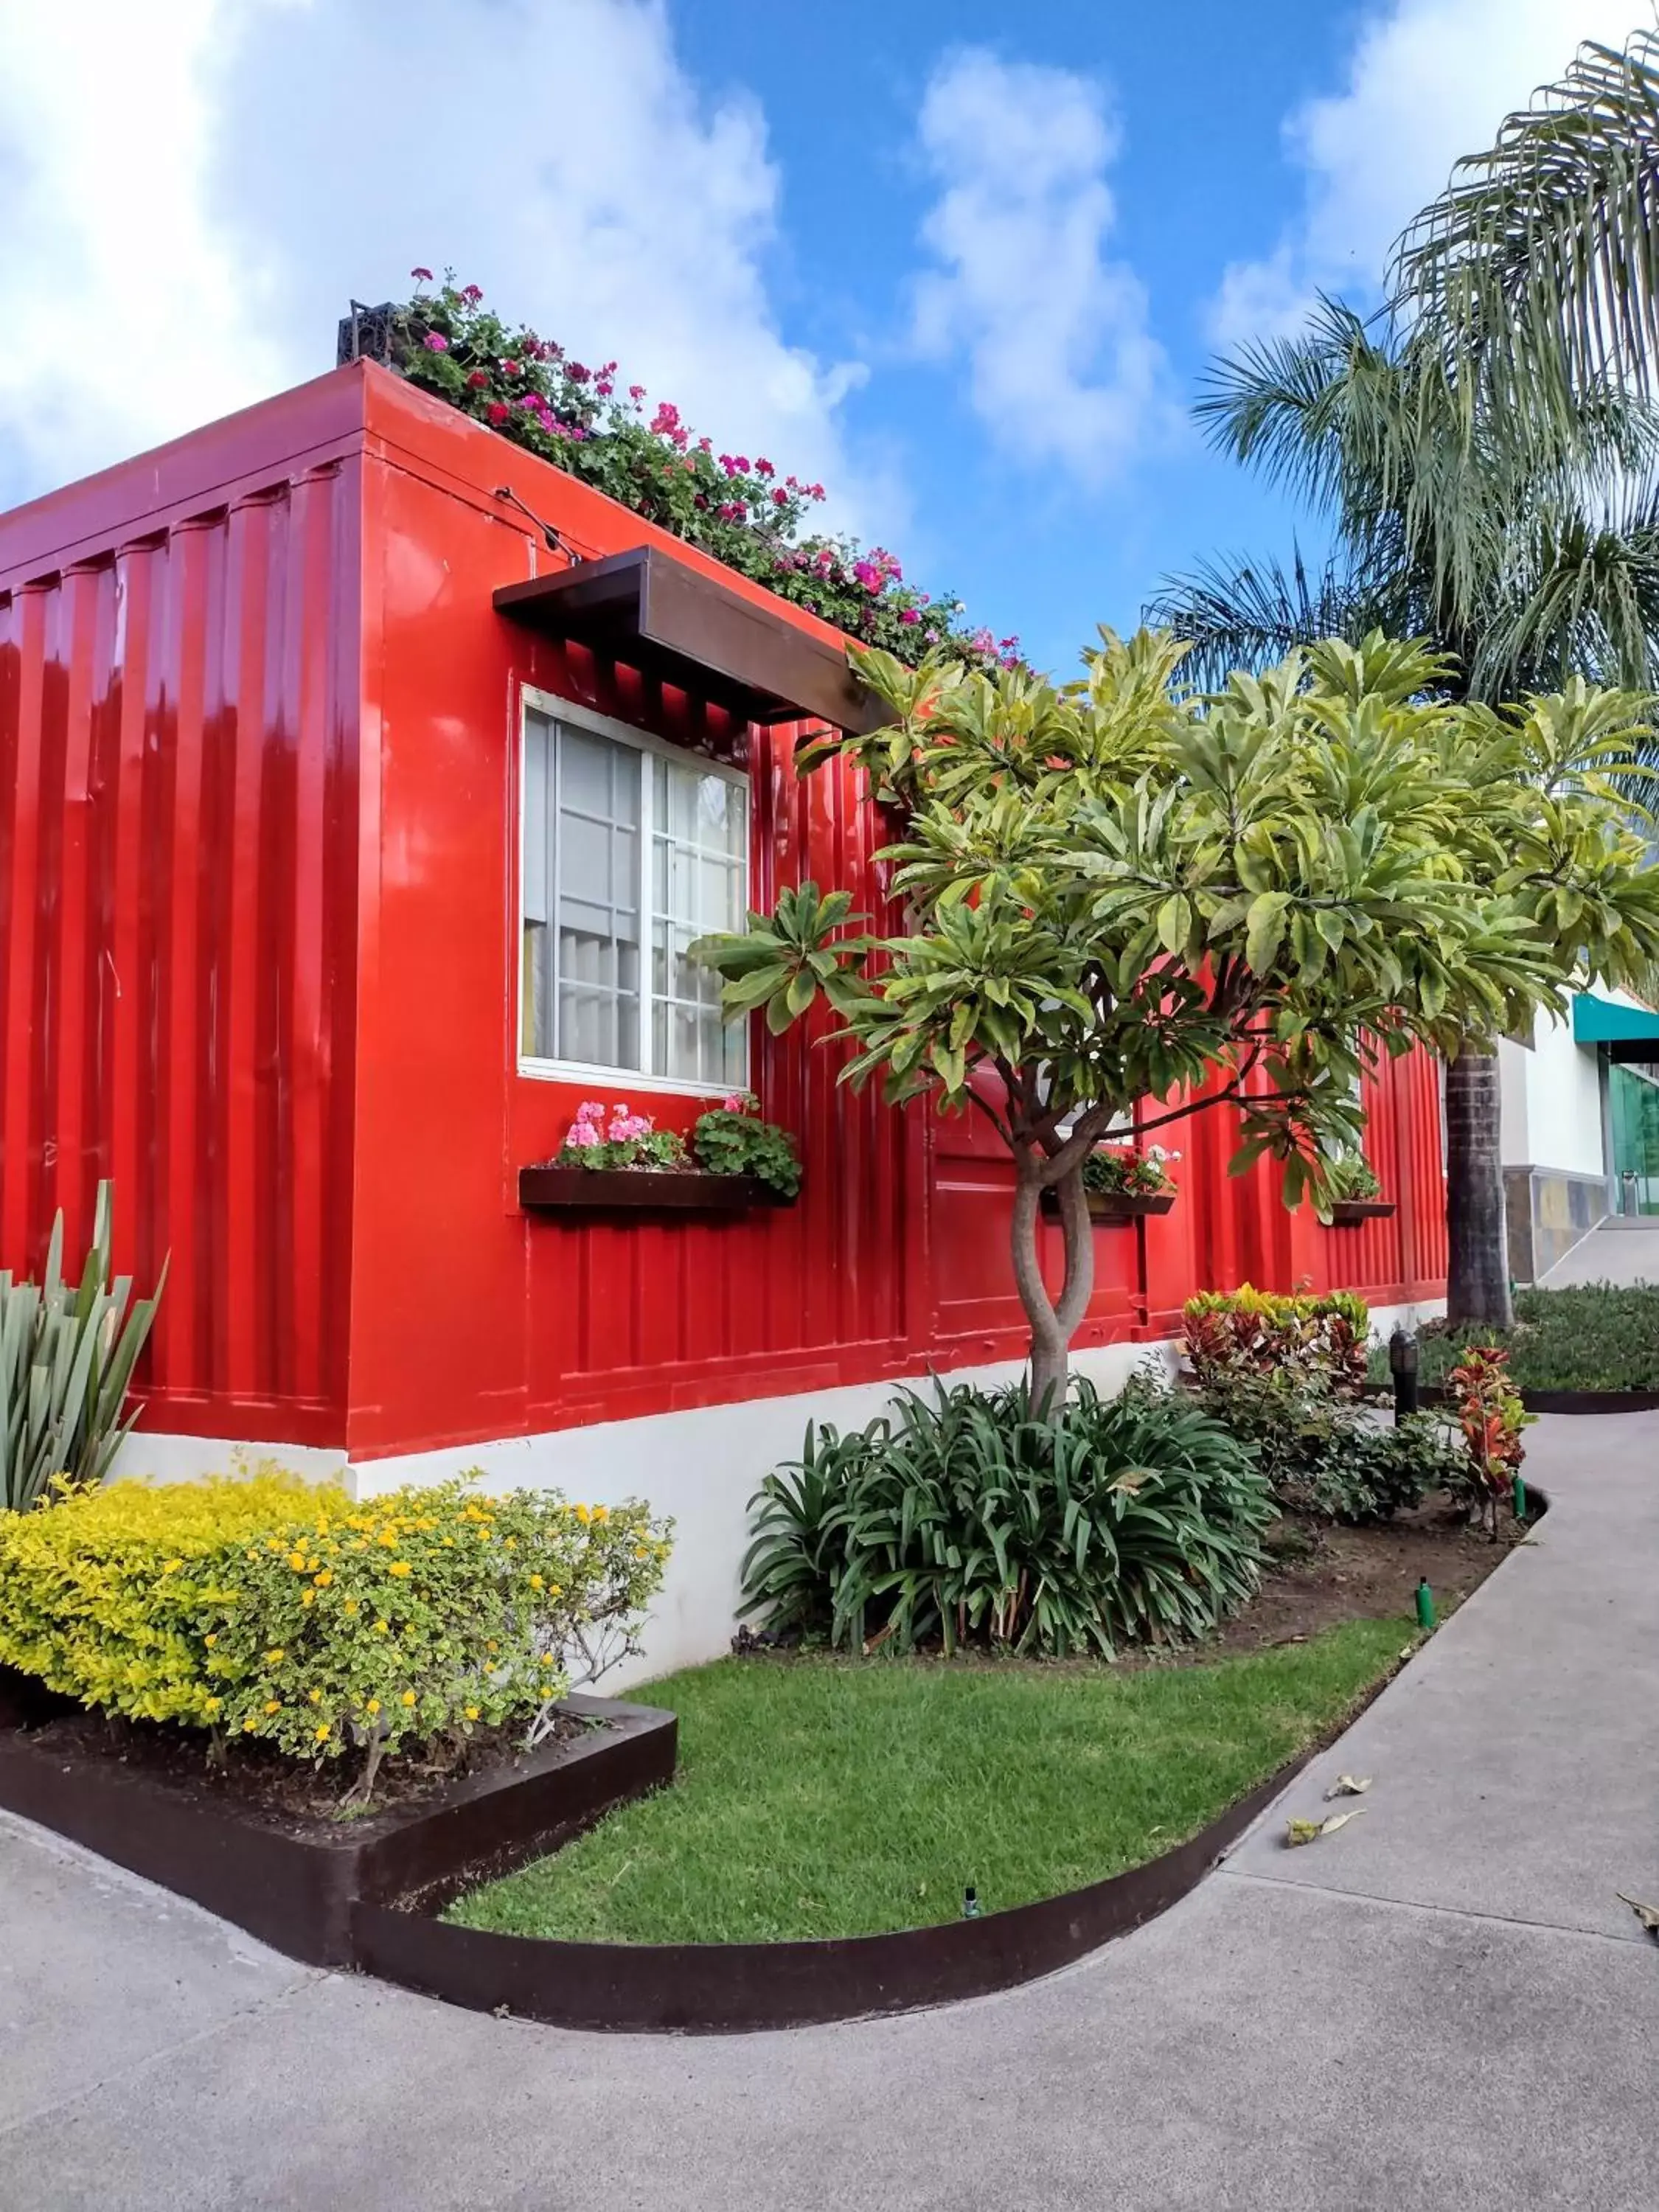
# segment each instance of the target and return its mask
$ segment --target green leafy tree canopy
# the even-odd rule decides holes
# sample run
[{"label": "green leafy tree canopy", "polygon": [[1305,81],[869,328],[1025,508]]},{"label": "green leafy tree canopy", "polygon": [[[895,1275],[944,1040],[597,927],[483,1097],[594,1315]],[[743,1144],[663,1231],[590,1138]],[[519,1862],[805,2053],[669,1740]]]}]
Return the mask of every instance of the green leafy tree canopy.
[{"label": "green leafy tree canopy", "polygon": [[[1509,1032],[1563,998],[1575,969],[1624,973],[1659,951],[1659,888],[1617,784],[1644,700],[1582,685],[1500,712],[1446,700],[1443,665],[1422,647],[1374,635],[1357,647],[1333,640],[1201,699],[1178,691],[1182,646],[1164,632],[1125,640],[1104,630],[1079,682],[1060,689],[1021,670],[984,674],[934,658],[913,670],[879,653],[858,655],[858,671],[891,708],[891,724],[871,736],[831,736],[805,748],[805,768],[839,757],[865,770],[873,797],[900,813],[904,834],[884,854],[903,926],[894,936],[870,934],[846,893],[804,882],[740,934],[702,939],[696,951],[723,976],[729,1017],[761,1010],[775,1032],[826,1002],[853,1085],[878,1079],[891,1104],[921,1097],[990,1119],[1015,1164],[1012,1263],[1031,1334],[1037,1399],[1064,1387],[1067,1347],[1093,1289],[1092,1243],[1081,1168],[1107,1130],[1133,1113],[1142,1133],[1222,1106],[1238,1116],[1237,1172],[1267,1153],[1282,1163],[1286,1202],[1327,1202],[1329,1163],[1360,1134],[1358,1077],[1368,1054]],[[1052,1296],[1039,1264],[1038,1203],[1055,1190],[1064,1232],[1065,1279]]]}]

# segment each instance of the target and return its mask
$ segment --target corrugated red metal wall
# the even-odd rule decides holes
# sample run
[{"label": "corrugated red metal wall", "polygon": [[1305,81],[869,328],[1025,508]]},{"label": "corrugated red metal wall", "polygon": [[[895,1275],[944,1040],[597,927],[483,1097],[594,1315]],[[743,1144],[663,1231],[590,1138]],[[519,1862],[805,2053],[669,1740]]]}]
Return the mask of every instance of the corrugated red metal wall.
[{"label": "corrugated red metal wall", "polygon": [[[0,1264],[34,1265],[58,1203],[77,1246],[99,1175],[116,1175],[122,1261],[147,1280],[166,1250],[173,1267],[153,1358],[149,1425],[384,1454],[1018,1355],[1024,1334],[1008,1262],[1009,1170],[977,1118],[896,1115],[836,1084],[836,1058],[799,1036],[757,1042],[764,1111],[801,1133],[808,1179],[798,1207],[721,1223],[570,1225],[520,1211],[517,1169],[554,1151],[585,1089],[519,1074],[514,1030],[518,736],[521,688],[529,684],[682,739],[720,732],[714,709],[497,618],[490,593],[547,560],[538,536],[495,495],[503,483],[591,555],[652,541],[700,562],[600,496],[377,370],[350,368],[0,523]],[[1420,1057],[1385,1068],[1370,1087],[1374,1155],[1401,1209],[1395,1222],[1342,1233],[1285,1213],[1268,1172],[1229,1179],[1224,1109],[1178,1130],[1182,1197],[1169,1218],[1097,1233],[1099,1289],[1078,1344],[1164,1335],[1198,1283],[1354,1282],[1381,1300],[1433,1294],[1444,1268],[1438,1112],[1433,1065]],[[811,874],[877,910],[876,820],[845,775],[795,779],[784,729],[750,738],[754,896]],[[684,1127],[698,1103],[619,1076],[607,1090]]]},{"label": "corrugated red metal wall", "polygon": [[293,1442],[330,1441],[343,1429],[346,1382],[357,791],[355,627],[360,471],[337,458],[249,488],[224,488],[198,514],[137,516],[116,544],[0,591],[0,872],[7,928],[0,972],[4,1079],[0,1113],[0,1251],[12,1267],[38,1267],[54,1209],[64,1207],[70,1261],[78,1262],[100,1176],[117,1183],[117,1263],[147,1288],[167,1255],[169,1279],[147,1364],[152,1422],[164,1427]]}]

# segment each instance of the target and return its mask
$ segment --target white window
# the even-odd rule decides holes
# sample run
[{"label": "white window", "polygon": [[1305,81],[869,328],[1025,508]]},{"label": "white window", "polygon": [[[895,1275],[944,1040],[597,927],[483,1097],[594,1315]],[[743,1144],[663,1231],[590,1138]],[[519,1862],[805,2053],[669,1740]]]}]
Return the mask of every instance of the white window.
[{"label": "white window", "polygon": [[690,942],[708,931],[742,929],[747,905],[747,786],[740,774],[659,746],[623,727],[551,702],[526,706],[522,787],[520,1059],[531,1072],[626,1070],[702,1091],[738,1088],[745,1082],[745,1026],[722,1022],[718,976],[686,958]]}]

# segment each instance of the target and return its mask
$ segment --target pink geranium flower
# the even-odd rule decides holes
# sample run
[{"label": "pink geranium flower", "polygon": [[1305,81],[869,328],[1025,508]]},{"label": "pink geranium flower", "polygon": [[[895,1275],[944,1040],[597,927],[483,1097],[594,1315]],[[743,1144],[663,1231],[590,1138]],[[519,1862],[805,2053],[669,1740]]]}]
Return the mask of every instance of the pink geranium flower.
[{"label": "pink geranium flower", "polygon": [[424,342],[426,349],[437,353],[447,352],[449,342],[447,337],[438,332],[433,331],[427,334]]}]

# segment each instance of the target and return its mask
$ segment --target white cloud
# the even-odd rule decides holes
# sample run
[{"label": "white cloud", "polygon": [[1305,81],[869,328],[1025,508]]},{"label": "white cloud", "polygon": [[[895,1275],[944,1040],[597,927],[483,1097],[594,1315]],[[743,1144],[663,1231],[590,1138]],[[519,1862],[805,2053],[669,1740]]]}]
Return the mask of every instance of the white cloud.
[{"label": "white cloud", "polygon": [[1395,240],[1409,219],[1442,190],[1457,158],[1490,145],[1505,114],[1527,105],[1539,84],[1559,79],[1583,39],[1622,46],[1640,16],[1639,0],[1398,0],[1372,15],[1358,33],[1343,90],[1305,103],[1285,119],[1286,152],[1306,173],[1304,204],[1298,219],[1267,258],[1228,267],[1211,313],[1211,336],[1223,347],[1296,329],[1319,289],[1341,292],[1357,301],[1376,295]]},{"label": "white cloud", "polygon": [[1105,176],[1122,143],[1099,85],[1064,69],[1004,62],[977,47],[949,55],[931,77],[920,115],[921,155],[941,189],[923,224],[922,239],[941,265],[919,280],[915,329],[919,348],[936,358],[965,356],[972,405],[999,443],[1030,462],[1065,462],[1094,480],[1112,473],[1140,449],[1167,438],[1177,420],[1167,394],[1165,356],[1149,330],[1146,290],[1131,268],[1105,256],[1116,210]]},{"label": "white cloud", "polygon": [[13,198],[0,238],[6,296],[25,308],[0,352],[0,499],[100,465],[332,364],[336,320],[349,300],[402,296],[412,264],[453,265],[501,307],[593,359],[611,358],[707,431],[840,489],[840,520],[878,503],[892,526],[892,488],[857,477],[836,412],[860,367],[823,362],[784,337],[769,291],[767,262],[777,240],[779,183],[759,106],[741,93],[706,103],[680,67],[661,0],[170,0],[165,15],[111,0],[43,9],[36,0],[0,0],[0,176],[19,174],[27,220]]},{"label": "white cloud", "polygon": [[0,9],[0,176],[6,188],[0,233],[0,283],[12,307],[0,360],[0,496],[29,493],[257,398],[282,380],[282,350],[261,337],[257,313],[264,272],[238,261],[207,214],[211,82],[225,12],[216,0],[174,0],[164,35],[153,16],[119,0],[75,0],[74,8],[41,8],[32,0],[5,0]]}]

